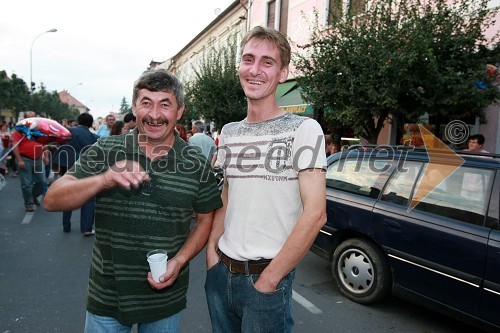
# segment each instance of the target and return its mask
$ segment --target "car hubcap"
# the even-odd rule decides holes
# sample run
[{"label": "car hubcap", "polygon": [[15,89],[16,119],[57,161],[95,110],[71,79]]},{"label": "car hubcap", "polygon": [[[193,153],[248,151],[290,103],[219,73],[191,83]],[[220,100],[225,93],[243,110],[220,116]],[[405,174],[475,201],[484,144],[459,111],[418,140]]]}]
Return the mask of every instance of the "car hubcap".
[{"label": "car hubcap", "polygon": [[366,293],[373,284],[374,276],[373,271],[374,271],[372,263],[364,253],[358,250],[352,249],[343,253],[338,264],[338,273],[342,283],[351,293],[360,294]]}]

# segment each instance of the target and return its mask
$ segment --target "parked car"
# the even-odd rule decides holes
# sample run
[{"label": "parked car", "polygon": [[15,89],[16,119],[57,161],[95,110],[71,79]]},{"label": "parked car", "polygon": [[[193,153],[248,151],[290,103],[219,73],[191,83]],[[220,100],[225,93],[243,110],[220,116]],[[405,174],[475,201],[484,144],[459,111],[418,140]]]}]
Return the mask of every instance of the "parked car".
[{"label": "parked car", "polygon": [[[382,300],[391,293],[395,295],[485,329],[500,331],[500,232],[499,227],[500,155],[488,154],[477,156],[467,152],[432,151],[419,150],[392,146],[362,147],[358,146],[332,156],[328,160],[327,185],[327,222],[318,235],[311,250],[315,253],[331,261],[333,279],[342,294],[357,303],[368,304]],[[463,158],[463,164],[457,165],[457,155]]]}]

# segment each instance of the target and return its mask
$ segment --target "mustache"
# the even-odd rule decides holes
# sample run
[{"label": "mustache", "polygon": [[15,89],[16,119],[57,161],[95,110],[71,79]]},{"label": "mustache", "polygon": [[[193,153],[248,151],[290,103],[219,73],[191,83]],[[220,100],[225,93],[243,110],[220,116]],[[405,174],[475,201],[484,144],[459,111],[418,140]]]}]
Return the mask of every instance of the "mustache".
[{"label": "mustache", "polygon": [[148,123],[152,125],[162,125],[167,124],[169,123],[167,119],[163,117],[157,118],[156,119],[151,117],[152,116],[148,116],[142,119],[142,123]]}]

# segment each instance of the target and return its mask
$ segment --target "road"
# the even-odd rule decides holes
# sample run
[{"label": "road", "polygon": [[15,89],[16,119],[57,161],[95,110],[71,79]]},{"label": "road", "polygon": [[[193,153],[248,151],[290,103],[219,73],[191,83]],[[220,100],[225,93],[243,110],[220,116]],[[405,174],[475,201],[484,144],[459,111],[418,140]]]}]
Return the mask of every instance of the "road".
[{"label": "road", "polygon": [[[65,333],[82,332],[84,324],[86,286],[93,238],[83,238],[79,232],[79,212],[74,212],[72,233],[67,234],[62,232],[62,213],[49,213],[40,208],[32,213],[25,213],[18,178],[7,178],[7,186],[0,194],[0,221],[1,231],[0,254],[0,333],[61,332]],[[447,333],[480,331],[456,321],[393,297],[372,306],[364,306],[350,301],[342,296],[332,283],[329,263],[309,252],[298,267],[294,287],[294,304],[295,332],[364,332]],[[205,276],[204,252],[191,262],[190,286],[188,294],[188,309],[183,313],[182,333],[211,332],[211,327],[203,287]]]}]

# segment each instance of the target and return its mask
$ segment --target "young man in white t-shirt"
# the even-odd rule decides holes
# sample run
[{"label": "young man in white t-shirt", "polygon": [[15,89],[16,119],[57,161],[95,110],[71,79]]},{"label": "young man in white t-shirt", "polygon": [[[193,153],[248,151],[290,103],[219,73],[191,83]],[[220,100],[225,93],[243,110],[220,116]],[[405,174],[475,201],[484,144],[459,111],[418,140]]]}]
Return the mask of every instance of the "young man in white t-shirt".
[{"label": "young man in white t-shirt", "polygon": [[286,81],[289,72],[290,46],[285,36],[273,29],[256,27],[247,34],[241,43],[240,82],[246,95],[248,107],[247,116],[244,120],[224,126],[219,137],[218,164],[223,166],[225,173],[225,181],[222,195],[224,206],[216,212],[212,230],[207,247],[207,263],[208,269],[205,287],[212,324],[213,332],[290,332],[293,326],[291,311],[292,284],[296,266],[309,249],[319,231],[326,221],[325,169],[326,165],[324,137],[320,126],[315,120],[287,113],[279,108],[275,96],[278,84]]}]

